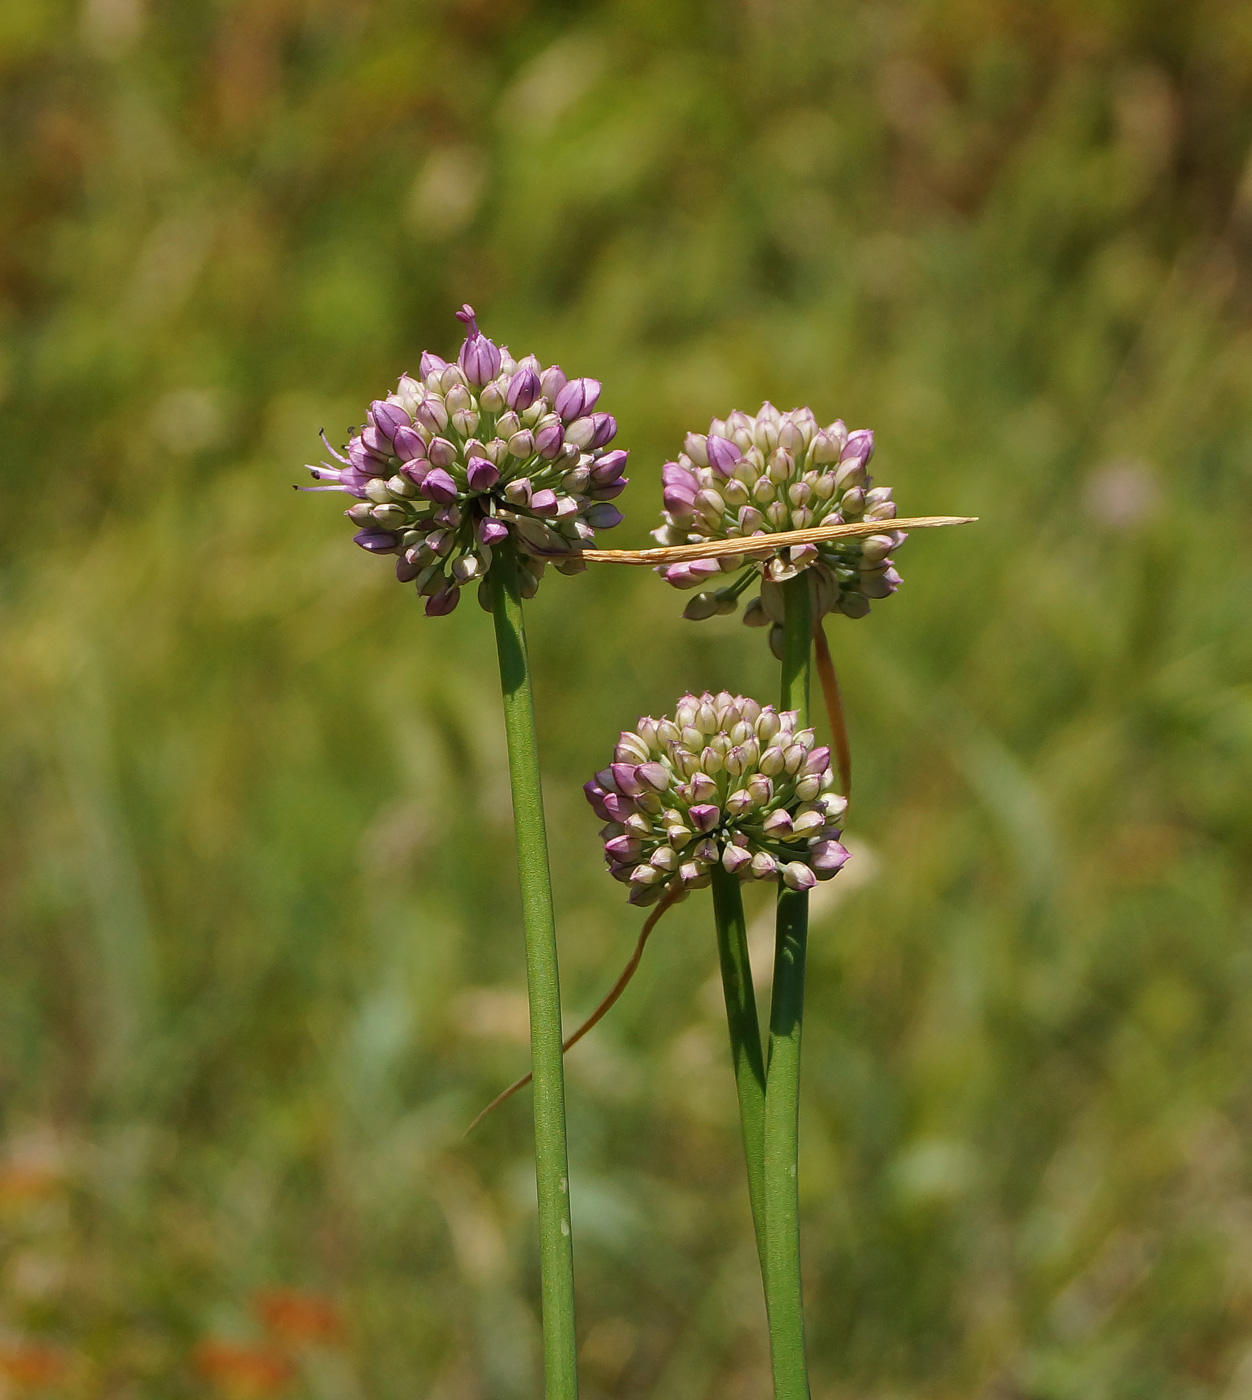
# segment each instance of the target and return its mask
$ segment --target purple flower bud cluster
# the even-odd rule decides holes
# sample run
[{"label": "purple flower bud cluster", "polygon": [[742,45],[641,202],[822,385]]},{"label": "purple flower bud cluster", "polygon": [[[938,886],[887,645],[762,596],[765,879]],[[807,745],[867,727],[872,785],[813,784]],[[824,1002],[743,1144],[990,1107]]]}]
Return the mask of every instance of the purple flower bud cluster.
[{"label": "purple flower bud cluster", "polygon": [[779,878],[790,889],[806,890],[835,874],[849,857],[838,839],[847,801],[836,793],[829,748],[815,746],[813,729],[798,729],[795,711],[779,711],[748,698],[706,693],[681,697],[673,719],[641,718],[635,732],[622,732],[612,763],[583,788],[597,815],[608,824],[601,829],[610,874],[630,886],[629,902],[646,907],[671,891],[683,893],[709,884],[715,862],[742,880]]},{"label": "purple flower bud cluster", "polygon": [[[771,534],[829,524],[883,520],[883,533],[862,538],[780,548],[770,559],[751,566],[734,586],[701,590],[683,613],[694,621],[731,611],[757,571],[763,576],[762,596],[748,602],[743,620],[750,625],[781,623],[780,583],[808,569],[816,617],[837,610],[852,618],[866,615],[871,601],[896,591],[900,580],[889,555],[905,538],[886,524],[897,515],[890,487],[874,487],[867,470],[873,450],[873,433],[868,430],[849,431],[841,420],[822,428],[808,407],[783,413],[766,402],[755,417],[739,411],[712,423],[708,434],[688,434],[678,459],[663,466],[664,525],[652,534],[664,546]],[[657,570],[675,587],[689,590],[745,568],[741,558],[730,557],[666,565]]]},{"label": "purple flower bud cluster", "polygon": [[421,356],[419,377],[401,376],[396,391],[370,405],[366,424],[351,439],[342,455],[325,444],[339,465],[324,463],[308,469],[326,485],[303,489],[343,492],[358,500],[345,513],[357,528],[355,542],[368,552],[396,556],[396,578],[415,583],[429,616],[452,612],[466,583],[479,580],[479,602],[489,608],[484,582],[493,547],[510,538],[518,550],[523,596],[532,597],[548,562],[567,574],[586,568],[578,551],[594,542],[595,530],[614,527],[623,517],[612,502],[626,486],[627,451],[609,449],[618,427],[611,414],[595,410],[602,386],[592,378],[568,379],[559,366],[542,367],[533,355],[517,360],[479,332],[472,307],[457,313],[469,332],[453,364],[428,351]]}]

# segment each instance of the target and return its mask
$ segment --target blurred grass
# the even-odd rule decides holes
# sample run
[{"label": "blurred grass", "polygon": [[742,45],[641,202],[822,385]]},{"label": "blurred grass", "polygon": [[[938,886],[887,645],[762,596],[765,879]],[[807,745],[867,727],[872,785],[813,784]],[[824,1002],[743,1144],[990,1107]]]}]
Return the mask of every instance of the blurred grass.
[{"label": "blurred grass", "polygon": [[[536,1394],[537,1334],[527,1108],[513,1103],[466,1145],[460,1126],[526,1063],[507,791],[489,629],[473,607],[429,623],[321,498],[292,498],[297,469],[428,347],[454,348],[453,308],[468,298],[497,338],[602,379],[635,465],[620,543],[642,543],[659,507],[658,467],[688,428],[765,397],[878,430],[878,471],[908,512],[971,512],[981,525],[908,542],[901,595],[832,631],[856,744],[858,856],[814,922],[801,1174],[818,1400],[1246,1400],[1252,1393],[1251,957],[1252,545],[1252,10],[1228,3],[815,0],[392,3],[7,0],[0,9],[1,901],[0,1383],[14,1393],[163,1398],[210,1393],[493,1400]],[[692,899],[654,942],[635,988],[569,1064],[585,1394],[679,1400],[763,1395],[768,1376],[708,910]],[[775,671],[759,636],[730,621],[682,624],[677,596],[646,573],[603,570],[547,583],[531,612],[570,1015],[591,1007],[632,945],[637,923],[603,873],[579,787],[622,726],[694,686],[771,692]],[[347,1334],[295,1346],[300,1374],[195,1368],[198,1343],[262,1344],[254,1296],[282,1284],[335,1300]]]}]

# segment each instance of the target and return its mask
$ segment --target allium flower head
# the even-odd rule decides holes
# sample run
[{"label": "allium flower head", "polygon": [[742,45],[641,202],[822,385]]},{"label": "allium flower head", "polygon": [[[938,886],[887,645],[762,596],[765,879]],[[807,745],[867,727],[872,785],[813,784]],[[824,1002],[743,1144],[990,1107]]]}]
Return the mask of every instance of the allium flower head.
[{"label": "allium flower head", "polygon": [[767,402],[754,417],[736,410],[725,421],[714,420],[707,434],[688,434],[678,459],[663,466],[664,525],[652,534],[664,546],[773,534],[821,525],[883,520],[882,534],[780,548],[770,559],[745,566],[741,558],[710,559],[672,564],[658,570],[675,588],[688,589],[710,584],[723,573],[739,573],[735,584],[698,593],[683,614],[694,621],[735,610],[738,598],[759,573],[763,578],[761,596],[748,602],[743,620],[750,625],[782,624],[781,582],[807,569],[816,618],[835,609],[851,617],[865,616],[871,601],[894,592],[900,581],[889,554],[905,537],[887,525],[897,514],[890,487],[873,487],[867,468],[874,448],[872,431],[849,431],[841,420],[821,429],[810,408],[781,412]]},{"label": "allium flower head", "polygon": [[836,874],[849,855],[838,839],[847,802],[836,793],[829,748],[815,746],[813,729],[798,728],[796,714],[725,693],[682,696],[672,719],[641,718],[635,732],[622,732],[612,763],[583,788],[593,809],[607,824],[602,830],[610,873],[630,886],[630,903],[648,906],[669,891],[682,892],[708,885],[715,862],[742,880],[780,878],[789,888],[803,890]]},{"label": "allium flower head", "polygon": [[510,537],[518,548],[523,595],[532,596],[548,561],[569,574],[585,567],[577,551],[594,542],[594,531],[614,527],[623,518],[612,502],[626,486],[627,451],[608,449],[618,427],[611,414],[595,411],[601,385],[591,378],[569,380],[559,366],[542,367],[531,354],[517,360],[481,333],[471,306],[457,313],[469,330],[455,363],[428,352],[422,354],[419,377],[401,376],[395,392],[371,403],[366,422],[340,454],[325,444],[339,465],[324,463],[308,469],[326,485],[304,489],[342,492],[358,499],[345,513],[358,529],[354,542],[371,553],[396,555],[396,577],[415,584],[430,616],[452,612],[466,582],[480,580],[480,602],[488,606],[483,589],[493,547]]}]

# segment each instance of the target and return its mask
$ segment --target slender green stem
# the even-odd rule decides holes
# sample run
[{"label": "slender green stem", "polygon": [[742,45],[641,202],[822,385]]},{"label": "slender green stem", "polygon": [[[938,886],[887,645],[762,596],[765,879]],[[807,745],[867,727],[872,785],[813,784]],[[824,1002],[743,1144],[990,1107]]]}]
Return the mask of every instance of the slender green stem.
[{"label": "slender green stem", "polygon": [[765,1072],[759,1022],[746,935],[746,924],[739,880],[717,863],[712,870],[712,890],[721,970],[729,1034],[739,1104],[751,1208],[763,1278],[766,1270],[766,1242],[764,1177]]},{"label": "slender green stem", "polygon": [[[809,1400],[802,1303],[798,1203],[798,1103],[808,909],[808,893],[779,889],[765,1108],[764,1163],[766,1218],[766,1282],[775,1400]],[[785,625],[781,708],[797,710],[802,724],[808,721],[811,648],[810,597],[806,573],[784,583]]]},{"label": "slender green stem", "polygon": [[516,559],[508,546],[496,550],[489,576],[500,669],[518,856],[530,1015],[546,1393],[547,1400],[577,1400],[577,1378],[572,1249],[569,1203],[560,998],[555,924],[536,741],[533,702]]}]

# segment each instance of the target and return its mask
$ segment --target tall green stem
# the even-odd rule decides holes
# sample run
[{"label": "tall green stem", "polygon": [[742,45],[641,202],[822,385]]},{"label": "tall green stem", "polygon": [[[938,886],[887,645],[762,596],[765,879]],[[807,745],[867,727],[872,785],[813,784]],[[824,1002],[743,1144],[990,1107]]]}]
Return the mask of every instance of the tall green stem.
[{"label": "tall green stem", "polygon": [[766,1234],[764,1177],[765,1072],[758,1014],[749,957],[740,881],[718,864],[712,867],[712,890],[721,970],[729,1034],[739,1104],[751,1208],[763,1278],[766,1270]]},{"label": "tall green stem", "polygon": [[[766,1091],[764,1142],[764,1175],[766,1218],[766,1282],[775,1400],[809,1400],[802,1303],[798,1203],[798,1103],[808,911],[808,894],[779,887]],[[808,723],[811,650],[810,598],[807,575],[803,572],[784,584],[785,613],[781,708],[798,710],[801,724]]]},{"label": "tall green stem", "polygon": [[530,1016],[546,1393],[547,1400],[577,1400],[577,1379],[572,1247],[570,1222],[559,979],[553,903],[536,742],[533,702],[516,559],[508,545],[496,550],[489,576],[500,670],[519,867]]}]

